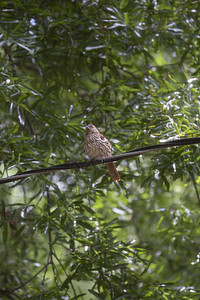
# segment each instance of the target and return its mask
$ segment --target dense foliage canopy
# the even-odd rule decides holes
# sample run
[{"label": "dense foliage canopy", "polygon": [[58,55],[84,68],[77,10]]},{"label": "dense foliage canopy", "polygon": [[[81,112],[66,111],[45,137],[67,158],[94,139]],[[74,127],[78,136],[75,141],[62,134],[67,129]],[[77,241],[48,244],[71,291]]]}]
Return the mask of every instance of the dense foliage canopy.
[{"label": "dense foliage canopy", "polygon": [[[200,34],[199,1],[175,0],[83,0],[77,1],[65,0],[2,0],[0,4],[0,134],[0,171],[2,177],[31,169],[69,162],[85,160],[83,145],[86,124],[93,123],[111,142],[116,154],[126,152],[141,147],[181,138],[199,136],[200,90],[199,83],[200,69],[199,65],[200,53],[199,42]],[[104,164],[84,169],[61,171],[34,177],[20,182],[1,185],[0,210],[1,217],[0,228],[0,299],[199,299],[200,292],[199,271],[200,218],[199,171],[200,149],[197,144],[152,153],[118,162],[117,166],[121,179],[118,183],[113,183]]]}]

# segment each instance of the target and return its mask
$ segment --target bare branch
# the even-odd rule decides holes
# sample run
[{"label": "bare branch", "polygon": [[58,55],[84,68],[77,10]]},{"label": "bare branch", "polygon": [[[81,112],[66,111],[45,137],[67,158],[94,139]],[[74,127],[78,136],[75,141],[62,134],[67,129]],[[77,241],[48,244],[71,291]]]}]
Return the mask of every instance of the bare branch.
[{"label": "bare branch", "polygon": [[61,164],[45,168],[35,169],[37,170],[31,170],[14,175],[9,177],[3,178],[0,179],[0,184],[2,184],[15,181],[20,180],[36,175],[45,174],[57,171],[59,170],[76,169],[84,168],[105,163],[114,161],[118,161],[140,155],[149,152],[156,151],[167,148],[178,147],[186,145],[196,144],[200,143],[200,137],[193,137],[195,138],[190,138],[182,139],[155,145],[139,148],[119,155],[111,156],[96,160],[92,160],[83,162],[72,162],[64,164]]}]

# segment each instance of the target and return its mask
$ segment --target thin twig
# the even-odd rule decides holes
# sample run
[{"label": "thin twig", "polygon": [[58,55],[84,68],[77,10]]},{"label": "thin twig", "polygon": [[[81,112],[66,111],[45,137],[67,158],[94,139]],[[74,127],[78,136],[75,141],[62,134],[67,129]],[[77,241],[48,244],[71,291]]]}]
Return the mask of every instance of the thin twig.
[{"label": "thin twig", "polygon": [[[53,254],[59,263],[63,270],[66,276],[69,277],[69,275],[66,271],[63,265],[60,260],[57,256],[56,253],[53,253]],[[76,292],[74,286],[72,282],[70,282],[70,284],[74,293],[75,297],[76,300],[77,298]]]},{"label": "thin twig", "polygon": [[[51,225],[49,221],[48,227],[48,231],[49,247],[49,263],[51,264],[54,276],[55,282],[58,289],[57,277],[56,276],[57,271],[53,261],[53,245],[51,231]],[[51,207],[50,200],[49,188],[47,186],[46,190],[47,194],[47,208],[49,220],[51,219],[51,215],[50,210]]]},{"label": "thin twig", "polygon": [[196,195],[199,205],[200,205],[200,196],[198,191],[196,182],[194,177],[192,173],[188,170],[188,173],[191,179],[194,186]]},{"label": "thin twig", "polygon": [[11,292],[13,292],[20,289],[26,285],[30,282],[35,278],[37,277],[39,273],[41,273],[46,267],[47,269],[48,264],[48,262],[43,268],[38,271],[35,275],[23,283],[19,286],[11,290]]},{"label": "thin twig", "polygon": [[44,291],[44,284],[47,271],[47,269],[49,264],[49,260],[48,258],[47,262],[44,274],[43,275],[42,283],[41,284],[42,288],[40,296],[40,300],[42,300],[43,293]]}]

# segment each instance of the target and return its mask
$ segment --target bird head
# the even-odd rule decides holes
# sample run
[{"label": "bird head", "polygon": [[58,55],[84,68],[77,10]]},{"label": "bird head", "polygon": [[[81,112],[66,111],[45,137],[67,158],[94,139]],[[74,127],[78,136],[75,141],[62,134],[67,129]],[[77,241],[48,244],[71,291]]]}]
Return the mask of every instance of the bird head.
[{"label": "bird head", "polygon": [[92,124],[88,124],[86,127],[86,134],[88,134],[99,133],[98,129]]}]

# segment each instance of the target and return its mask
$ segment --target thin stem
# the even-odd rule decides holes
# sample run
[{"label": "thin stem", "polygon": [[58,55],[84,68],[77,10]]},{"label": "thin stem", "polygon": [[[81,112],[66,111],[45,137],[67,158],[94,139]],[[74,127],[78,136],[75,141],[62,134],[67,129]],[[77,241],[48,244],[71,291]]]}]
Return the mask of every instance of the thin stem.
[{"label": "thin stem", "polygon": [[[53,254],[59,263],[63,270],[66,276],[69,277],[69,275],[66,271],[63,265],[60,260],[54,252]],[[74,286],[72,282],[70,282],[71,286],[75,296],[75,299],[77,299],[76,291],[75,290]]]},{"label": "thin stem", "polygon": [[49,263],[47,263],[43,268],[38,271],[35,275],[23,283],[19,286],[11,290],[11,292],[13,292],[20,289],[26,285],[30,282],[35,278],[39,275],[37,274],[40,274],[46,267],[47,269],[47,267]]}]

